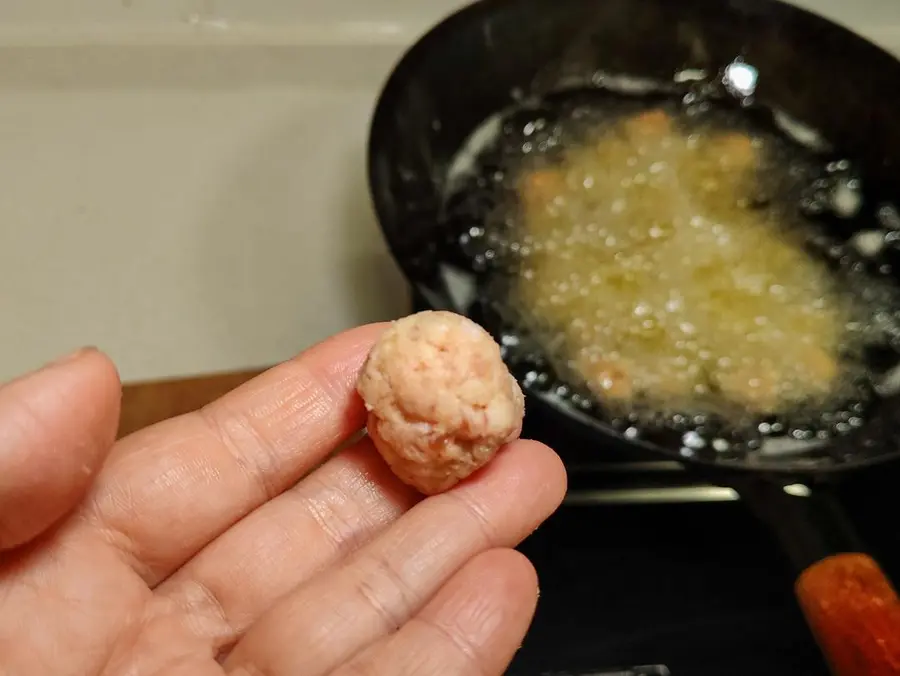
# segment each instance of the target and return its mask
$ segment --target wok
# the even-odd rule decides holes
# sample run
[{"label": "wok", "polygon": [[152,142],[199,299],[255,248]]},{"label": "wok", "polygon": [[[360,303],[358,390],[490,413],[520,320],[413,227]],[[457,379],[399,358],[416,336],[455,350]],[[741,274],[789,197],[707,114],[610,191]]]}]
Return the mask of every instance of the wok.
[{"label": "wok", "polygon": [[[772,0],[481,0],[450,16],[425,35],[403,57],[384,86],[371,123],[368,163],[370,189],[378,219],[393,256],[417,292],[433,307],[467,314],[497,333],[477,297],[461,298],[446,273],[444,198],[450,165],[472,133],[489,117],[524,101],[571,89],[596,87],[598,71],[671,82],[673,73],[686,68],[717,74],[739,59],[758,70],[757,101],[819,130],[836,148],[845,149],[865,168],[867,183],[879,186],[883,194],[900,196],[900,62],[852,32],[812,13]],[[693,453],[681,446],[651,439],[633,439],[600,418],[566,403],[551,390],[523,377],[530,406],[590,439],[600,455],[609,449],[674,458],[713,481],[736,489],[748,506],[769,524],[797,568],[796,596],[833,672],[841,676],[900,674],[900,601],[883,571],[858,542],[828,487],[855,469],[900,458],[900,396],[883,396],[869,413],[866,425],[823,443],[800,445],[795,452],[742,454]]]}]

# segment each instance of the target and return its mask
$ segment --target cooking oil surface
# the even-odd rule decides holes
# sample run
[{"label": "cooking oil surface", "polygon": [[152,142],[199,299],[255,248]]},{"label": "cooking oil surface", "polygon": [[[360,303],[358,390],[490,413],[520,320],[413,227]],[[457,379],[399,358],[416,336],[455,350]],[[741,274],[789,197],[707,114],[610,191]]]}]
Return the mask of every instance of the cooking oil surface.
[{"label": "cooking oil surface", "polygon": [[857,168],[847,159],[813,148],[769,111],[718,101],[695,88],[676,96],[649,93],[627,96],[604,90],[569,92],[514,110],[485,123],[494,133],[487,143],[482,129],[477,153],[468,148],[447,200],[448,262],[476,275],[474,314],[500,337],[508,360],[526,386],[619,429],[624,435],[677,446],[684,455],[706,454],[726,458],[803,452],[864,426],[897,362],[897,298],[892,265],[895,209],[888,203],[874,203]]}]

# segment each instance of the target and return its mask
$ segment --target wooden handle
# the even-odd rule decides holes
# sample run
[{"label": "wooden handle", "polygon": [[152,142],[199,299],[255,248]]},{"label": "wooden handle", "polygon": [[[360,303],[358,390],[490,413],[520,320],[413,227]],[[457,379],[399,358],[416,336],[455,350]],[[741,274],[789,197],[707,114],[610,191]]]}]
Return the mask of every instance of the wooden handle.
[{"label": "wooden handle", "polygon": [[852,553],[835,555],[813,564],[802,573],[796,582],[796,594],[809,624],[835,676],[879,676],[900,675],[900,599],[884,573],[872,558],[863,554]]}]

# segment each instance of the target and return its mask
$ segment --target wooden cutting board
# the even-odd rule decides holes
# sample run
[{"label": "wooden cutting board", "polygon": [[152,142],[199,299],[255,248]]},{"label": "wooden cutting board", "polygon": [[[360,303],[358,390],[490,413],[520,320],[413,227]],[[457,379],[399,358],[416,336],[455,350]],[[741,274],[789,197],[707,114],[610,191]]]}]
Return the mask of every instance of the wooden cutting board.
[{"label": "wooden cutting board", "polygon": [[128,383],[124,384],[119,432],[119,438],[128,434],[160,421],[198,409],[235,388],[266,370],[262,369],[147,382]]}]

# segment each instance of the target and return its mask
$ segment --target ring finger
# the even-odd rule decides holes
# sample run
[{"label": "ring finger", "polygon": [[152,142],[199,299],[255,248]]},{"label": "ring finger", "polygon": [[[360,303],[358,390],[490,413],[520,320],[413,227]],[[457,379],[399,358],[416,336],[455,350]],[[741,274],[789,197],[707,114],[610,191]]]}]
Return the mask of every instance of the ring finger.
[{"label": "ring finger", "polygon": [[[532,532],[561,502],[565,489],[565,473],[557,456],[543,445],[532,442],[514,442],[481,473],[447,493],[423,501],[398,520],[391,529],[351,556],[342,567],[322,573],[287,596],[250,628],[225,663],[229,670],[278,675],[300,673],[312,676],[329,672],[370,644],[404,625],[456,571],[476,555],[493,548],[514,546]],[[304,650],[295,650],[298,637],[304,637]]]},{"label": "ring finger", "polygon": [[473,674],[492,676],[503,674],[527,631],[534,614],[537,600],[537,582],[534,568],[524,556],[513,550],[498,549],[483,553],[470,561],[446,583],[420,613],[398,632],[376,643],[333,672],[331,676],[465,676]]}]

